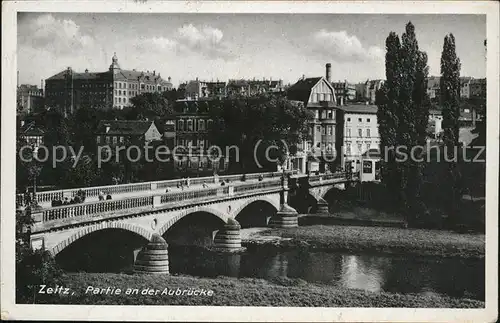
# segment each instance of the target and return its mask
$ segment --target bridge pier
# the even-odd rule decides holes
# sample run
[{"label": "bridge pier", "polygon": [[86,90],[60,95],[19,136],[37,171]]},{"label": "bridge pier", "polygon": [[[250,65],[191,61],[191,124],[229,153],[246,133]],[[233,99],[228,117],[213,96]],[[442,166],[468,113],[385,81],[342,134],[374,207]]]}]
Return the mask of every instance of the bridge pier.
[{"label": "bridge pier", "polygon": [[285,203],[281,205],[281,206],[279,211],[271,218],[269,222],[269,226],[275,228],[283,228],[298,227],[298,215],[297,211]]},{"label": "bridge pier", "polygon": [[319,198],[317,204],[317,208],[316,213],[319,214],[329,214],[329,208],[328,204],[323,198]]},{"label": "bridge pier", "polygon": [[168,249],[168,245],[164,239],[158,234],[153,234],[151,240],[137,255],[134,266],[134,272],[144,274],[168,274],[169,272]]},{"label": "bridge pier", "polygon": [[227,222],[222,229],[217,232],[214,239],[214,247],[217,249],[227,251],[235,251],[241,249],[241,236],[240,231],[241,227],[239,223],[235,220],[230,218]]}]

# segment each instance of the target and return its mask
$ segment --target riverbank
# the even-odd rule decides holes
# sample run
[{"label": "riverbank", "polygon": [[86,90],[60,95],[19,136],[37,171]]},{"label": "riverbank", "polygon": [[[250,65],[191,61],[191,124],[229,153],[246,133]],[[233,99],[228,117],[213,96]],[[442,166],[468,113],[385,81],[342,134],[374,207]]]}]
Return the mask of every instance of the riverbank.
[{"label": "riverbank", "polygon": [[312,225],[294,228],[278,229],[263,228],[242,230],[242,242],[248,247],[267,246],[281,248],[303,248],[319,250],[358,252],[378,252],[392,254],[398,254],[423,256],[453,257],[479,259],[483,259],[485,254],[485,234],[463,234],[450,231],[438,230],[410,229],[387,227],[374,227],[331,225]]},{"label": "riverbank", "polygon": [[[70,273],[63,277],[63,286],[69,288],[68,295],[48,295],[38,294],[36,303],[56,304],[107,305],[199,305],[232,306],[284,306],[307,307],[404,307],[465,308],[479,308],[484,307],[484,302],[468,299],[460,299],[434,294],[429,295],[388,293],[384,292],[374,293],[326,285],[312,284],[299,279],[278,278],[271,281],[247,278],[240,279],[227,277],[207,278],[201,278],[184,276],[162,275],[95,274],[91,273]],[[204,290],[206,295],[191,296],[185,295],[175,296],[161,295],[165,288],[169,290]],[[121,289],[121,293],[117,295],[105,294],[92,294],[98,288],[108,288]],[[160,290],[156,295],[140,295],[145,288]],[[127,288],[140,290],[138,295],[125,295]],[[95,289],[87,292],[90,285]]]}]

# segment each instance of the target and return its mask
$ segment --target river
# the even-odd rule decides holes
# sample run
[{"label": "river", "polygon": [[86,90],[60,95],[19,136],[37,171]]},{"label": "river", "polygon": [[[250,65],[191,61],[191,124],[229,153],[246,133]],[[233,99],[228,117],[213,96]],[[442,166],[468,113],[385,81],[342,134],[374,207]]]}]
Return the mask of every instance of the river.
[{"label": "river", "polygon": [[268,248],[251,249],[239,254],[218,253],[195,247],[178,247],[170,245],[169,252],[170,273],[184,274],[202,277],[229,276],[234,277],[250,277],[274,280],[278,277],[299,278],[308,282],[333,285],[353,289],[361,289],[374,292],[386,291],[388,292],[430,294],[437,293],[459,298],[463,297],[480,300],[484,300],[484,260],[468,260],[452,258],[447,259],[431,257],[397,256],[382,254],[359,254],[339,252],[314,252],[302,250],[280,250]]}]

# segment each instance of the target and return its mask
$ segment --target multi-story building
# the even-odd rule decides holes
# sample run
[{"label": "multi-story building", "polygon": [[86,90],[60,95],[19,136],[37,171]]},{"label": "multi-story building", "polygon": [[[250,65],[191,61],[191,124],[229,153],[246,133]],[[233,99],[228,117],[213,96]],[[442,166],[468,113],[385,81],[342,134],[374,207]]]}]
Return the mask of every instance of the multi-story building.
[{"label": "multi-story building", "polygon": [[117,108],[121,109],[132,104],[130,100],[135,96],[143,93],[160,92],[166,91],[172,89],[172,85],[170,76],[167,81],[161,78],[160,73],[121,69],[118,63],[118,59],[115,53],[108,71],[104,72],[90,72],[86,69],[84,73],[79,73],[75,72],[69,67],[65,70],[50,77],[46,80],[45,85],[46,106],[56,108],[62,111],[66,114],[72,113],[77,109],[81,107],[110,108]]},{"label": "multi-story building", "polygon": [[337,127],[337,101],[334,88],[331,83],[331,64],[326,64],[326,77],[302,78],[289,88],[287,92],[287,98],[292,101],[314,112],[315,117],[309,126],[309,130],[310,140],[304,141],[299,148],[299,152],[292,162],[293,168],[303,172],[333,170],[340,165],[339,154],[342,142],[342,129]]},{"label": "multi-story building", "polygon": [[363,177],[372,177],[374,178],[380,156],[380,137],[378,131],[377,110],[377,106],[365,104],[353,104],[339,107],[339,120],[343,125],[343,141],[342,154],[344,155],[342,167],[344,168],[350,164],[352,172],[359,172],[363,169]]},{"label": "multi-story building", "polygon": [[276,93],[283,92],[284,88],[282,80],[265,80],[267,79],[259,80],[254,79],[252,80],[247,80],[241,79],[239,80],[229,80],[227,85],[227,89],[226,91],[228,95],[240,95],[249,96],[266,93]]},{"label": "multi-story building", "polygon": [[43,128],[36,125],[36,121],[28,121],[30,122],[21,121],[20,127],[18,129],[17,134],[21,139],[25,140],[26,144],[33,146],[35,148],[40,147],[38,146],[43,145],[45,132]]},{"label": "multi-story building", "polygon": [[17,87],[17,105],[19,113],[25,113],[27,114],[37,112],[44,107],[44,101],[43,90],[38,88],[36,85],[22,84]]},{"label": "multi-story building", "polygon": [[472,79],[470,83],[470,97],[485,97],[486,95],[486,79],[484,78],[482,79]]},{"label": "multi-story building", "polygon": [[439,99],[440,95],[440,77],[433,76],[429,76],[427,82],[427,93],[430,99]]},{"label": "multi-story building", "polygon": [[471,77],[461,77],[460,80],[460,97],[463,98],[470,98],[470,86],[472,79]]},{"label": "multi-story building", "polygon": [[218,98],[220,99],[226,96],[226,83],[218,81],[213,82],[203,81],[197,80],[187,82],[183,87],[185,90],[185,98],[191,100],[196,100],[202,98]]},{"label": "multi-story building", "polygon": [[162,140],[162,136],[158,130],[158,129],[153,121],[133,120],[101,120],[98,125],[97,130],[95,133],[97,146],[103,146],[108,145],[112,147],[114,146],[143,145],[154,142],[158,142]]},{"label": "multi-story building", "polygon": [[356,86],[353,84],[351,84],[346,81],[343,82],[341,81],[337,82],[333,82],[332,85],[334,87],[338,105],[344,105],[345,102],[354,101],[356,98]]},{"label": "multi-story building", "polygon": [[369,102],[371,104],[375,103],[377,91],[381,88],[385,81],[383,80],[377,79],[379,80],[367,80],[364,85],[363,94],[363,101]]},{"label": "multi-story building", "polygon": [[191,100],[185,99],[176,101],[174,108],[174,115],[165,122],[165,127],[164,138],[174,157],[174,165],[180,172],[196,174],[205,173],[222,173],[227,169],[228,161],[225,157],[223,150],[221,156],[217,156],[212,153],[220,151],[210,151],[211,143],[209,140],[208,132],[212,127],[213,121],[209,116],[209,110],[213,104],[214,100]]}]

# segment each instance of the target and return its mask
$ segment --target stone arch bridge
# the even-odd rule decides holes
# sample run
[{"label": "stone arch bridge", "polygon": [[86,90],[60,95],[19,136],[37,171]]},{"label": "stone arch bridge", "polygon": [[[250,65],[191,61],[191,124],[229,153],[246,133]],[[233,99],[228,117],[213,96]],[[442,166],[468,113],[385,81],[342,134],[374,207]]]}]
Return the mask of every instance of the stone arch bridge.
[{"label": "stone arch bridge", "polygon": [[[246,208],[256,202],[267,204],[273,211],[272,217],[266,223],[273,227],[293,227],[298,225],[297,212],[287,205],[288,190],[292,189],[287,183],[297,179],[278,178],[275,180],[256,183],[243,183],[188,192],[163,194],[97,202],[40,209],[31,211],[35,222],[31,229],[31,244],[33,248],[43,248],[56,255],[78,240],[94,232],[106,229],[119,229],[134,233],[149,242],[136,257],[137,271],[148,272],[168,272],[168,260],[166,243],[162,237],[175,223],[193,214],[207,213],[220,220],[220,227],[214,234],[214,247],[223,250],[238,250],[241,246],[238,217]],[[343,173],[309,176],[307,177],[310,193],[320,201],[322,197],[329,189],[350,182]],[[164,255],[157,254],[163,249]]]}]

